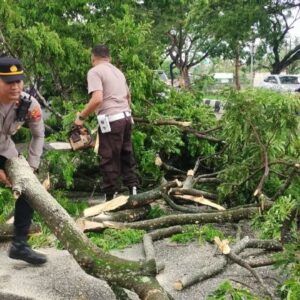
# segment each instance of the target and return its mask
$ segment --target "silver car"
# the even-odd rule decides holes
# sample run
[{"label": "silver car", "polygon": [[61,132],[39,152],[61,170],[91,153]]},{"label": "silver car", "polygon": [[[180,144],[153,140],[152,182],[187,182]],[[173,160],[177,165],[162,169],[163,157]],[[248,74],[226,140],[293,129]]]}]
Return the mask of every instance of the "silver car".
[{"label": "silver car", "polygon": [[295,91],[300,89],[300,84],[299,77],[296,75],[269,75],[269,76],[265,78],[263,82],[262,87],[269,89],[278,91],[283,92],[295,92]]}]

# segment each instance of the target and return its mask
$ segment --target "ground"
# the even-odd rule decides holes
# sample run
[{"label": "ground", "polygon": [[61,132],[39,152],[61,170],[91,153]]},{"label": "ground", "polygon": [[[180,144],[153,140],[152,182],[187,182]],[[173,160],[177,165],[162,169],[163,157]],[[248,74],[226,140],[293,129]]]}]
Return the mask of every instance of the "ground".
[{"label": "ground", "polygon": [[[115,298],[109,287],[105,282],[85,274],[68,252],[51,248],[41,250],[48,255],[49,262],[43,266],[35,267],[20,261],[11,260],[7,256],[7,244],[0,247],[0,299],[7,300],[13,299],[42,300],[114,300]],[[221,274],[194,285],[181,291],[176,291],[173,287],[176,280],[181,278],[185,274],[189,274],[195,272],[219,259],[220,255],[216,251],[215,246],[207,243],[200,245],[197,241],[184,245],[174,244],[168,238],[154,243],[157,262],[165,262],[165,269],[156,277],[161,285],[177,300],[203,300],[225,280],[231,280],[235,286],[251,289],[258,297],[262,297],[262,292],[257,282],[248,271],[236,265],[230,265]],[[255,269],[263,278],[266,283],[273,291],[282,279],[272,267],[264,267]],[[113,255],[132,260],[145,259],[142,245],[138,244],[121,251],[111,251]],[[263,251],[255,249],[247,249],[248,254],[255,256]],[[137,296],[130,293],[131,300],[138,300]]]}]

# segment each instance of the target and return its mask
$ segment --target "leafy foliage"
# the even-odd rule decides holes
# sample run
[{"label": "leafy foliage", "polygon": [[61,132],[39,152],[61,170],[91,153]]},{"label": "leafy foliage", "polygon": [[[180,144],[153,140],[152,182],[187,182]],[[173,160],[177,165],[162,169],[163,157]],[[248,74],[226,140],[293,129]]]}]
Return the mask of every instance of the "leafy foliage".
[{"label": "leafy foliage", "polygon": [[299,298],[300,288],[300,261],[299,257],[300,253],[300,237],[298,233],[294,243],[285,245],[285,250],[281,253],[274,255],[276,260],[276,267],[281,269],[284,274],[289,276],[288,277],[280,288],[279,291],[281,298],[282,299],[295,300]]},{"label": "leafy foliage", "polygon": [[[283,37],[289,30],[282,21],[291,17],[291,7],[300,5],[291,0],[285,1],[230,1],[226,0],[202,1],[187,0],[165,1],[150,0],[140,1],[127,0],[123,1],[51,0],[30,1],[5,0],[0,5],[0,30],[1,36],[0,51],[20,57],[26,69],[27,86],[35,84],[53,109],[63,115],[62,119],[52,115],[46,123],[57,131],[46,138],[50,141],[66,141],[76,112],[81,109],[88,98],[86,90],[86,73],[90,66],[89,62],[90,48],[100,42],[109,44],[114,64],[124,71],[132,92],[134,115],[148,121],[150,125],[135,124],[133,141],[142,183],[157,182],[163,174],[153,163],[157,152],[164,160],[183,170],[191,168],[198,157],[205,158],[201,163],[201,171],[221,171],[219,177],[223,182],[218,189],[220,198],[232,205],[254,202],[253,192],[262,178],[267,157],[270,172],[262,187],[264,193],[270,197],[285,183],[300,155],[299,122],[299,99],[291,95],[259,90],[247,90],[240,92],[225,90],[222,96],[227,102],[225,116],[219,121],[215,119],[211,110],[202,104],[203,88],[210,82],[210,77],[202,76],[200,82],[195,82],[195,89],[190,92],[172,90],[159,81],[155,73],[164,59],[166,49],[172,51],[168,46],[174,46],[180,55],[190,50],[189,62],[197,64],[204,56],[228,58],[239,57],[246,59],[250,52],[241,48],[256,38],[256,33],[260,34],[263,45],[256,56],[267,54],[271,60],[267,63],[276,71],[299,58],[296,52],[290,51],[283,61],[279,58],[286,53],[281,48],[286,46]],[[52,182],[64,182],[67,189],[72,187],[74,175],[80,173],[84,166],[97,165],[97,157],[90,151],[68,153],[48,152],[46,158],[49,162]],[[299,206],[300,180],[298,175],[292,178],[290,185],[269,213],[257,220],[263,224],[263,237],[277,237],[282,222],[292,208]],[[192,127],[201,132],[222,124],[222,129],[213,133],[216,138],[223,139],[224,143],[211,143],[197,138],[174,126],[159,126],[153,124],[160,119],[192,122]],[[108,250],[111,246],[122,247],[140,239],[141,233],[124,231],[121,236],[109,229],[99,244]],[[197,239],[211,241],[214,236],[223,234],[211,227],[187,227],[186,232],[173,238],[181,243]],[[293,277],[282,288],[283,295],[292,299],[297,295],[299,280],[299,266],[291,267]],[[9,191],[0,188],[0,209],[1,221],[5,220],[14,205]],[[239,291],[226,284],[218,297],[230,296],[235,299],[254,299],[246,293]],[[83,208],[69,203],[63,196],[57,196],[69,213],[77,216]],[[18,142],[28,141],[28,131],[23,130],[14,138]],[[43,234],[34,243],[41,245],[47,241],[48,230],[43,226]],[[149,214],[155,218],[163,213],[155,206]],[[170,43],[166,31],[179,40],[179,44]],[[91,128],[95,128],[96,120],[92,117],[86,122]],[[290,254],[295,256],[299,248],[291,248]],[[186,65],[178,64],[182,72]],[[270,48],[276,51],[270,55]]]},{"label": "leafy foliage", "polygon": [[[258,183],[264,169],[265,159],[267,155],[269,167],[277,173],[286,173],[289,168],[287,165],[277,163],[282,160],[296,163],[300,155],[299,140],[299,118],[295,112],[299,110],[299,100],[291,95],[284,95],[264,90],[246,90],[241,92],[228,91],[227,96],[226,112],[222,121],[224,126],[222,134],[227,146],[224,157],[223,163],[224,169],[220,176],[224,183],[218,189],[220,195],[223,197],[233,196],[239,198],[241,203],[251,200],[251,195]],[[271,176],[272,185],[267,181],[269,194],[273,195],[283,180],[276,180]]]},{"label": "leafy foliage", "polygon": [[229,281],[226,281],[220,285],[213,293],[206,298],[208,300],[223,300],[231,298],[229,299],[240,300],[260,300],[263,298],[259,298],[255,296],[250,292],[246,289],[242,289],[234,288]]},{"label": "leafy foliage", "polygon": [[[289,196],[284,197],[280,197],[267,213],[263,215],[257,217],[253,221],[254,227],[261,230],[261,237],[264,239],[280,239],[280,231],[283,223],[290,215],[293,209],[297,208],[297,201]],[[290,229],[296,233],[295,223],[293,228]]]}]

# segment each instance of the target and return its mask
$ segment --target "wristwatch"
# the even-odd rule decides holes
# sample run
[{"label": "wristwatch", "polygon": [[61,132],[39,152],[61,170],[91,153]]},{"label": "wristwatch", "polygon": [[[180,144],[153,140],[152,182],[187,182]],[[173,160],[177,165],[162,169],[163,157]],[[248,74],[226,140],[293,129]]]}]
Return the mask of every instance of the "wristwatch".
[{"label": "wristwatch", "polygon": [[78,116],[77,116],[80,121],[84,121],[85,120],[79,113]]}]

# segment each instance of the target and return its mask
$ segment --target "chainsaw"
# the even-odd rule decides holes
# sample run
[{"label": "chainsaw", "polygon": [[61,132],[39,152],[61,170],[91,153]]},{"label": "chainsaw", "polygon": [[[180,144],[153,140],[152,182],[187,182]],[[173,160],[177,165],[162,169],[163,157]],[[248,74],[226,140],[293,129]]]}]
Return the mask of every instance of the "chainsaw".
[{"label": "chainsaw", "polygon": [[90,131],[89,128],[84,125],[81,126],[73,125],[69,133],[69,140],[72,150],[79,150],[89,148],[94,146],[93,143],[93,139]]},{"label": "chainsaw", "polygon": [[[85,149],[92,147],[94,147],[94,143],[91,132],[90,132],[89,128],[84,125],[82,126],[73,125],[70,130],[68,136],[70,137],[68,138],[69,142],[45,142],[44,145],[44,149],[47,150],[73,150],[75,151]],[[19,152],[22,152],[24,147],[28,145],[26,144],[17,144],[16,146]]]}]

